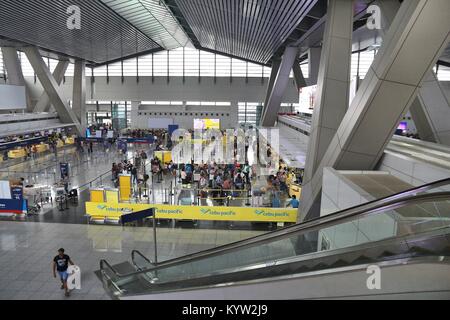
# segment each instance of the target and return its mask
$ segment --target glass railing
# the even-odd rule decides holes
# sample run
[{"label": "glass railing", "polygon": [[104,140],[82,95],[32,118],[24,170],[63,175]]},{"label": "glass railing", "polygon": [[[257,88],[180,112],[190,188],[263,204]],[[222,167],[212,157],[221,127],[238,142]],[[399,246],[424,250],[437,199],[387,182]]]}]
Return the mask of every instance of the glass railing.
[{"label": "glass railing", "polygon": [[[101,267],[118,287],[128,284],[140,278],[144,278],[157,285],[172,283],[178,288],[182,282],[187,280],[241,272],[245,270],[260,270],[284,260],[294,260],[310,256],[325,255],[345,249],[352,250],[371,243],[382,246],[384,242],[398,240],[406,243],[416,236],[421,236],[438,231],[447,232],[450,228],[450,178],[436,183],[409,190],[402,193],[326,216],[252,238],[154,265],[149,261],[141,258],[135,265],[138,271],[124,276],[116,272],[102,261]],[[407,254],[408,245],[404,246]],[[447,236],[444,241],[450,241]]]}]

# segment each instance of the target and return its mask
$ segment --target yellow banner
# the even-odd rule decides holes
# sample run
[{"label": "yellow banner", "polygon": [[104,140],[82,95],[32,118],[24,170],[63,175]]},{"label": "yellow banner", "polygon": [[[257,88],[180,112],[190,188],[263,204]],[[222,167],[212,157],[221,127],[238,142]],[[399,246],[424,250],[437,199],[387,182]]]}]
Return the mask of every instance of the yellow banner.
[{"label": "yellow banner", "polygon": [[91,216],[99,217],[118,218],[123,214],[123,210],[138,211],[144,210],[150,208],[156,208],[156,218],[163,219],[172,219],[179,220],[183,219],[190,220],[204,220],[227,221],[271,222],[296,222],[297,216],[297,209],[277,208],[263,208],[241,207],[220,207],[198,206],[181,206],[163,205],[141,204],[113,203],[100,203],[86,202],[86,213]]}]

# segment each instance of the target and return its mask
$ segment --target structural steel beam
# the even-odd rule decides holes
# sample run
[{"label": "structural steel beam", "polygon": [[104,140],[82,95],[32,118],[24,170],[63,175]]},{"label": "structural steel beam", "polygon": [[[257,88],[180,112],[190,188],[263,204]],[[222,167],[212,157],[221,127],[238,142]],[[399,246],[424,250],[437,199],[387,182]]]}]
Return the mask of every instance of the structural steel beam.
[{"label": "structural steel beam", "polygon": [[73,89],[73,104],[72,109],[80,123],[81,129],[84,134],[86,127],[86,81],[85,74],[86,62],[83,60],[76,60],[74,68]]},{"label": "structural steel beam", "polygon": [[269,79],[267,90],[266,92],[266,96],[264,104],[264,107],[265,109],[268,104],[269,100],[276,78],[277,75],[281,64],[281,59],[273,59],[273,62],[271,72]]},{"label": "structural steel beam", "polygon": [[[280,108],[282,99],[286,89],[289,82],[289,76],[292,69],[295,61],[297,57],[298,49],[297,47],[287,47],[284,53],[279,67],[276,74],[272,87],[269,84],[268,91],[269,94],[265,104],[261,123],[263,127],[273,127],[277,119],[277,115]],[[272,76],[275,74],[272,74],[270,81],[272,81]]]},{"label": "structural steel beam", "polygon": [[79,122],[74,113],[63,100],[61,91],[55,79],[49,69],[40,55],[39,50],[35,47],[25,47],[24,51],[38,78],[49,97],[50,101],[55,108],[58,114],[60,119],[63,123],[72,124],[75,126],[76,132],[79,136],[83,133]]},{"label": "structural steel beam", "polygon": [[293,71],[294,77],[297,87],[297,88],[300,92],[300,89],[307,86],[307,84],[302,71],[298,60],[296,60],[295,64],[294,62]]},{"label": "structural steel beam", "polygon": [[[412,104],[409,111],[414,122],[421,139],[425,141],[433,142],[448,145],[450,146],[450,112],[450,104],[444,91],[433,71],[430,71],[423,85],[420,89],[417,97]],[[376,4],[381,8],[383,27],[380,33],[384,37],[387,31],[400,7],[400,2],[393,0],[376,1]]]},{"label": "structural steel beam", "polygon": [[410,0],[403,2],[392,24],[374,61],[330,145],[320,163],[312,180],[308,181],[302,190],[302,200],[300,220],[308,219],[315,215],[312,211],[321,195],[323,169],[328,166],[338,170],[373,170],[379,161],[399,122],[416,98],[420,88],[440,56],[450,41],[450,21],[449,17],[450,5],[449,0]]},{"label": "structural steel beam", "polygon": [[[53,73],[53,76],[59,86],[62,83],[64,76],[69,65],[69,61],[67,60],[60,60],[57,65]],[[49,111],[51,106],[50,101],[50,100],[47,94],[44,89],[44,91],[41,95],[33,111],[33,112],[37,113],[42,112],[47,112]]]}]

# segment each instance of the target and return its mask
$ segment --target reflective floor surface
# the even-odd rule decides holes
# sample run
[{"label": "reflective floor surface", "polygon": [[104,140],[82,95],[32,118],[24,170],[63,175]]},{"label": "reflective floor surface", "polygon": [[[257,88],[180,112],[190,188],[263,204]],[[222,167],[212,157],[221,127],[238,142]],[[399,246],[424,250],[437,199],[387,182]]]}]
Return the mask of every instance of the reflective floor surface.
[{"label": "reflective floor surface", "polygon": [[[113,264],[131,260],[131,250],[137,249],[150,258],[154,257],[152,228],[140,228],[109,226],[49,223],[18,222],[0,221],[0,299],[57,300],[63,299],[90,300],[109,299],[94,272],[99,269],[99,263],[100,259],[106,259]],[[157,228],[158,262],[195,252],[211,248],[261,234],[264,231],[218,230],[175,228]],[[60,283],[58,279],[53,278],[51,266],[53,258],[60,247],[64,248],[75,264],[79,266],[82,273],[81,282],[81,290],[74,290],[68,298],[64,296],[64,290],[60,290]]]}]

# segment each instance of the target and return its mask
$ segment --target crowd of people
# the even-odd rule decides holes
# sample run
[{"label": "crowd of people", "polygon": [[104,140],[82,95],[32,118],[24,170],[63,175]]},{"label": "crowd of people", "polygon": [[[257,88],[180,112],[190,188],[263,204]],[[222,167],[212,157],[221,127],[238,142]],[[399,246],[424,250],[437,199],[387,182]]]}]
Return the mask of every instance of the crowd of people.
[{"label": "crowd of people", "polygon": [[128,160],[123,160],[118,163],[114,162],[112,165],[112,179],[116,188],[119,187],[120,183],[119,174],[130,174],[133,189],[137,190],[140,198],[142,194],[147,195],[149,175],[147,173],[145,169],[147,157],[145,150],[141,150],[136,152],[136,156],[134,160],[134,164]]}]

